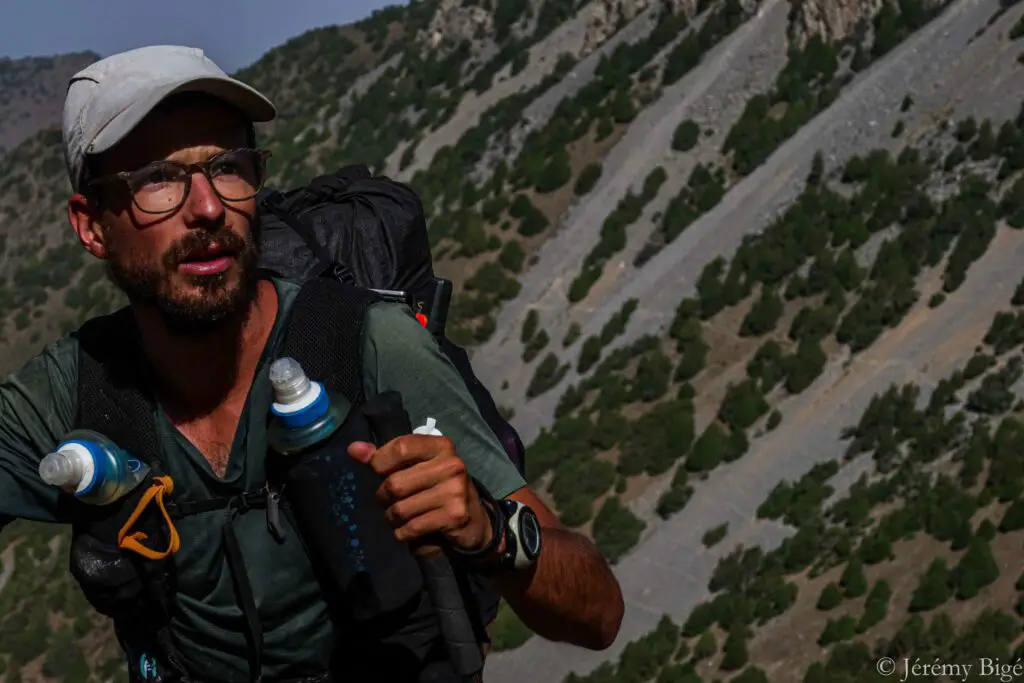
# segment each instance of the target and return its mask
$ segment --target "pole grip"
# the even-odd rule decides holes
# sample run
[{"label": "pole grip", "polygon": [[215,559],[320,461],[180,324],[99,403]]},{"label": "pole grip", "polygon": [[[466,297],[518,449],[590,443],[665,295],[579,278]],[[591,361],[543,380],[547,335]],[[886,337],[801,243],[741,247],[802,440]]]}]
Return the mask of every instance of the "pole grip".
[{"label": "pole grip", "polygon": [[[448,558],[440,544],[420,543],[413,550],[421,567],[428,592],[438,617],[441,632],[453,667],[458,675],[466,681],[477,681],[483,668],[482,654],[453,569]],[[368,401],[363,411],[380,445],[412,432],[412,426],[399,392],[389,391],[378,395]]]}]

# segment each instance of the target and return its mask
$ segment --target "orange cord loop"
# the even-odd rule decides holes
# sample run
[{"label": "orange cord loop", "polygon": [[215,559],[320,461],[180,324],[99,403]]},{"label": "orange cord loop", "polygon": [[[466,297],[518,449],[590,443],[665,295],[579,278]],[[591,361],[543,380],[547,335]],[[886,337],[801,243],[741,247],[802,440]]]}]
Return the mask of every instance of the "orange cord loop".
[{"label": "orange cord loop", "polygon": [[[164,496],[173,493],[174,487],[173,480],[166,476],[156,476],[152,485],[141,498],[137,506],[118,534],[118,547],[125,550],[130,550],[150,560],[162,560],[177,552],[180,546],[180,538],[167,510],[164,501]],[[131,527],[136,523],[149,504],[155,501],[167,525],[169,532],[169,541],[167,549],[163,551],[152,550],[141,543],[149,537],[142,531],[130,532]]]}]

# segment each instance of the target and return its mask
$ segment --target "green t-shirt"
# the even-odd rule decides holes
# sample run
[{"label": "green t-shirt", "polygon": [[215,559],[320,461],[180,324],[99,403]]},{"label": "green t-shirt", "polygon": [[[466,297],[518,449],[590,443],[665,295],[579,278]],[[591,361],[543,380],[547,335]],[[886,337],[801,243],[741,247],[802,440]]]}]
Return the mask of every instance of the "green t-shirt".
[{"label": "green t-shirt", "polygon": [[[381,302],[368,307],[363,354],[364,378],[367,394],[393,390],[401,392],[414,427],[433,417],[439,430],[451,438],[470,471],[495,497],[503,497],[526,485],[477,409],[461,378],[430,334],[418,324],[407,306]],[[64,336],[0,383],[0,529],[11,518],[68,523],[57,510],[57,490],[39,480],[38,462],[72,428],[77,409],[77,341]],[[316,674],[327,669],[334,634],[309,561],[296,534],[282,515],[287,534],[280,544],[267,531],[265,514],[258,510],[236,517],[234,524],[264,630],[264,673],[268,680]],[[249,681],[245,626],[222,549],[223,510],[183,518],[177,524],[182,546],[174,557],[178,586],[171,630],[189,667],[210,679],[228,683]],[[267,372],[283,340],[286,315],[300,287],[292,281],[274,280],[279,299],[279,311],[238,426],[224,479],[218,479],[200,452],[178,431],[159,408],[154,416],[166,471],[175,481],[175,498],[195,500],[232,495],[261,487],[265,480],[264,459],[267,448],[265,424],[273,395]]]}]

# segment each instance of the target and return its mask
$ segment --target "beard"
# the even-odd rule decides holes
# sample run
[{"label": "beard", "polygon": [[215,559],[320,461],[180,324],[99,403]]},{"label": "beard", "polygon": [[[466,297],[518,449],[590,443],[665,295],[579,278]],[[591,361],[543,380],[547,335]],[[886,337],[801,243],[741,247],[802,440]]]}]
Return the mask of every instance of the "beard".
[{"label": "beard", "polygon": [[[196,229],[166,251],[156,263],[148,262],[119,251],[116,244],[110,244],[106,271],[113,284],[123,291],[129,302],[151,306],[159,313],[169,332],[182,335],[206,334],[216,329],[225,321],[247,316],[258,290],[258,248],[252,232],[244,238],[225,227],[216,230]],[[233,267],[221,273],[210,275],[187,275],[178,272],[178,265],[215,243],[219,244],[224,254],[234,257]],[[186,292],[175,282],[180,278],[188,285]]]}]

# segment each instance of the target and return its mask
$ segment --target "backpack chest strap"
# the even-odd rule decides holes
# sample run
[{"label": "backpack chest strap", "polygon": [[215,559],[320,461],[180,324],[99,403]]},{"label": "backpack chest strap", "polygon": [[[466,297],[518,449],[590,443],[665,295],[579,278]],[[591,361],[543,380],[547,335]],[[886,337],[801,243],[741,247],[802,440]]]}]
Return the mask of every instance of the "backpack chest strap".
[{"label": "backpack chest strap", "polygon": [[287,507],[287,502],[276,491],[272,492],[266,486],[258,490],[252,491],[244,491],[234,496],[218,497],[194,501],[190,500],[167,502],[166,508],[172,520],[178,520],[188,517],[218,510],[231,509],[241,514],[251,510],[271,509],[276,505],[280,509]]}]

